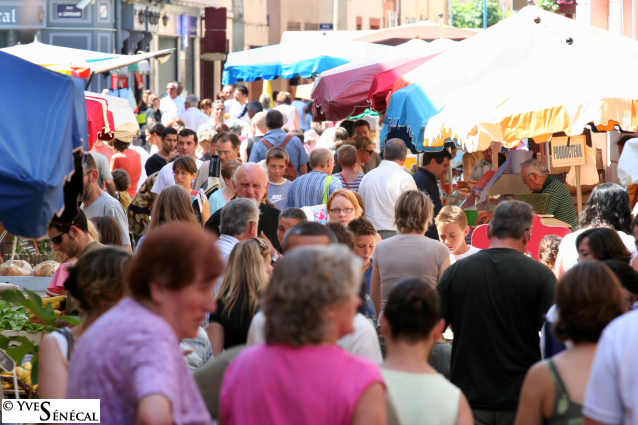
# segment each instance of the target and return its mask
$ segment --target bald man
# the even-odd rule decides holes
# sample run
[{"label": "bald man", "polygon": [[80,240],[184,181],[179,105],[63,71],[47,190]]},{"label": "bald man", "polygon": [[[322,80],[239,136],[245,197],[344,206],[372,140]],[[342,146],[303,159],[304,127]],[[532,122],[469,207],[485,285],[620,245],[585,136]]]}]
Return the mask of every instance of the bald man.
[{"label": "bald man", "polygon": [[289,190],[286,208],[293,207],[301,208],[307,206],[326,204],[329,197],[333,193],[342,188],[340,180],[330,175],[334,166],[334,156],[327,148],[315,148],[310,155],[310,164],[313,171],[297,178]]},{"label": "bald man", "polygon": [[[267,194],[269,182],[267,174],[263,167],[255,163],[248,163],[242,165],[236,170],[234,178],[235,188],[237,198],[250,198],[259,202],[259,211],[260,209],[258,232],[259,235],[268,239],[277,252],[281,253],[281,246],[277,236],[278,220],[280,212],[279,210],[266,204],[263,202]],[[220,235],[221,213],[221,208],[209,218],[206,224],[206,229],[211,231],[218,236]]]}]

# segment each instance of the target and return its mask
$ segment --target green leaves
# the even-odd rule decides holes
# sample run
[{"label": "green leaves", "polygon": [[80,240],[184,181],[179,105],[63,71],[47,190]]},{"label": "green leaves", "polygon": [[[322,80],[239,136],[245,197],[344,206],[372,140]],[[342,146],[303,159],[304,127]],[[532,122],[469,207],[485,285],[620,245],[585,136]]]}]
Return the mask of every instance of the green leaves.
[{"label": "green leaves", "polygon": [[[57,316],[51,304],[47,304],[46,306],[42,307],[42,299],[39,295],[32,291],[25,289],[25,291],[29,297],[27,299],[21,291],[7,291],[0,293],[0,297],[5,301],[19,306],[24,309],[27,309],[49,325],[51,327],[58,320],[64,320],[71,324],[79,325],[81,321],[77,316]],[[43,325],[31,324],[32,331],[27,328],[18,329],[6,328],[2,329],[21,330],[26,330],[30,332],[36,332],[40,330],[50,332],[56,328],[50,328]],[[30,324],[28,313],[24,310],[27,320]],[[25,326],[30,327],[26,323]],[[42,326],[39,328],[36,326]]]},{"label": "green leaves", "polygon": [[[452,16],[453,26],[461,28],[483,28],[483,22],[484,0],[472,0],[462,3],[458,0],[453,0],[453,11]],[[502,5],[500,0],[488,0],[488,27],[493,25],[502,20],[503,16]]]},{"label": "green leaves", "polygon": [[32,354],[33,358],[31,360],[32,365],[31,376],[31,381],[33,385],[38,384],[39,364],[39,346],[33,343],[32,341],[25,337],[7,337],[3,335],[0,335],[0,348],[7,352],[8,355],[12,357],[16,364],[20,364],[24,359],[27,354]]}]

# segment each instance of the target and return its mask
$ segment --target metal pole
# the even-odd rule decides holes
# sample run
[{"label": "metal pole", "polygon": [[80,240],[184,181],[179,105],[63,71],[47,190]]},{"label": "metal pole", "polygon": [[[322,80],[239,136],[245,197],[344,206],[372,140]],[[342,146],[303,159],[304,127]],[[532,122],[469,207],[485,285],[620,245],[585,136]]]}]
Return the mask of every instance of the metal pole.
[{"label": "metal pole", "polygon": [[484,12],[483,16],[484,22],[484,29],[487,29],[488,27],[488,1],[486,0],[484,0]]},{"label": "metal pole", "polygon": [[551,158],[550,141],[549,141],[545,143],[545,154],[546,164],[548,169],[551,175]]},{"label": "metal pole", "polygon": [[582,190],[581,186],[580,169],[581,165],[577,165],[576,167],[575,165],[576,182],[577,194],[577,212],[579,217],[582,211]]},{"label": "metal pole", "polygon": [[333,5],[333,30],[336,31],[338,30],[339,20],[339,0],[334,0]]},{"label": "metal pole", "polygon": [[121,54],[122,44],[122,37],[121,14],[121,0],[115,0],[115,22],[116,26],[115,39],[115,54]]}]

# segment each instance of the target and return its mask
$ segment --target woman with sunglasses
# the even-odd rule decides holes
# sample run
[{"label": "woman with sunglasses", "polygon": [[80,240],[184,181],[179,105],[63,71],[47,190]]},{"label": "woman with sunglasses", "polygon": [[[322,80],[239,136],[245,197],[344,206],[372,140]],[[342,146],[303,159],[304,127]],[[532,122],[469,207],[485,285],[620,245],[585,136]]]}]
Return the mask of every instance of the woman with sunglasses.
[{"label": "woman with sunglasses", "polygon": [[358,192],[360,183],[364,176],[362,170],[357,170],[358,162],[358,156],[356,147],[349,144],[344,144],[337,150],[337,159],[342,168],[340,172],[334,175],[341,181],[343,187],[355,192]]},{"label": "woman with sunglasses", "polygon": [[270,245],[262,238],[253,238],[241,242],[234,247],[230,255],[224,279],[217,297],[217,311],[210,316],[209,336],[214,356],[221,354],[223,350],[237,345],[246,344],[248,332],[253,317],[256,313],[259,306],[260,299],[266,288],[273,270]]},{"label": "woman with sunglasses", "polygon": [[354,137],[355,146],[357,150],[357,165],[354,169],[363,173],[363,167],[371,160],[375,153],[374,148],[374,142],[367,137],[364,136]]}]

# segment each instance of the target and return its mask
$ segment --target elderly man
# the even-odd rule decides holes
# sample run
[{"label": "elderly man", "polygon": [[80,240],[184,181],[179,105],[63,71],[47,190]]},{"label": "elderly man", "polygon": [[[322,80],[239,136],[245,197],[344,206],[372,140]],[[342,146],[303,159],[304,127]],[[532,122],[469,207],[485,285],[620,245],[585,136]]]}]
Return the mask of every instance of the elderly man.
[{"label": "elderly man", "polygon": [[553,303],[556,278],[551,270],[525,254],[532,231],[533,211],[529,204],[518,201],[502,202],[496,209],[488,228],[490,247],[454,264],[446,270],[438,285],[443,316],[454,332],[451,368],[451,382],[460,388],[467,397],[477,425],[512,425],[514,421],[521,388],[526,373],[534,363],[541,360],[539,333],[544,323],[546,313]]},{"label": "elderly man", "polygon": [[476,163],[476,164],[472,169],[470,177],[471,181],[479,181],[487,172],[495,170],[492,163],[492,148],[491,146],[483,152],[484,157]]},{"label": "elderly man", "polygon": [[[180,156],[189,156],[194,159],[198,170],[202,163],[196,156],[196,152],[198,140],[197,135],[192,129],[184,128],[178,133],[177,144],[177,149]],[[151,191],[156,194],[160,194],[165,187],[175,184],[175,182],[172,163],[167,163],[160,171]]]},{"label": "elderly man", "polygon": [[161,99],[160,103],[161,121],[163,125],[167,126],[174,119],[179,117],[185,110],[185,101],[183,97],[178,96],[178,83],[175,80],[167,85],[166,90],[168,95]]},{"label": "elderly man", "polygon": [[293,207],[300,208],[308,206],[313,206],[327,203],[327,199],[336,191],[343,188],[340,180],[331,175],[334,165],[334,159],[333,155],[328,149],[322,148],[315,148],[310,155],[310,164],[313,171],[294,180],[294,181],[288,192],[286,208]]},{"label": "elderly man", "polygon": [[185,127],[196,131],[205,123],[209,120],[209,116],[204,113],[198,109],[199,99],[196,95],[192,94],[186,98],[185,103],[185,110],[180,114],[180,118],[184,121]]},{"label": "elderly man", "polygon": [[[277,209],[268,205],[263,202],[267,194],[269,182],[267,174],[263,167],[257,164],[249,163],[241,165],[236,171],[234,177],[235,190],[237,198],[251,198],[258,202],[260,211],[258,232],[260,236],[268,239],[277,252],[281,252],[281,246],[277,237],[278,219],[280,211]],[[222,209],[215,212],[206,223],[206,229],[218,235],[220,234],[220,228]],[[276,261],[278,255],[273,255],[273,261]]]},{"label": "elderly man", "polygon": [[84,212],[87,218],[106,216],[111,216],[115,218],[119,224],[122,235],[123,244],[125,248],[132,252],[129,234],[129,229],[127,213],[121,203],[99,187],[98,182],[98,172],[95,161],[91,155],[86,155],[86,162],[87,166],[84,170],[83,184],[84,184],[82,199]]},{"label": "elderly man", "polygon": [[379,166],[364,176],[359,187],[359,193],[363,199],[366,210],[366,218],[372,222],[380,235],[384,240],[397,234],[396,228],[394,223],[395,219],[394,211],[396,202],[402,193],[409,190],[418,190],[414,178],[402,168],[407,156],[407,147],[401,139],[390,139],[386,144],[384,150],[384,159]]},{"label": "elderly man", "polygon": [[552,214],[555,218],[564,222],[575,228],[577,224],[578,217],[573,199],[570,192],[564,184],[552,176],[544,163],[535,159],[531,159],[521,163],[521,174],[523,181],[533,193],[550,194],[551,198],[549,208],[546,214]]},{"label": "elderly man", "polygon": [[[284,116],[280,111],[272,110],[267,112],[265,120],[268,131],[260,140],[255,142],[249,157],[249,162],[253,162],[257,163],[266,159],[266,154],[269,149],[274,146],[283,147],[288,152],[290,160],[297,170],[299,176],[307,173],[307,165],[309,158],[301,140],[298,137],[292,136],[282,130],[284,123]],[[267,142],[270,146],[268,146],[263,142]]]}]

